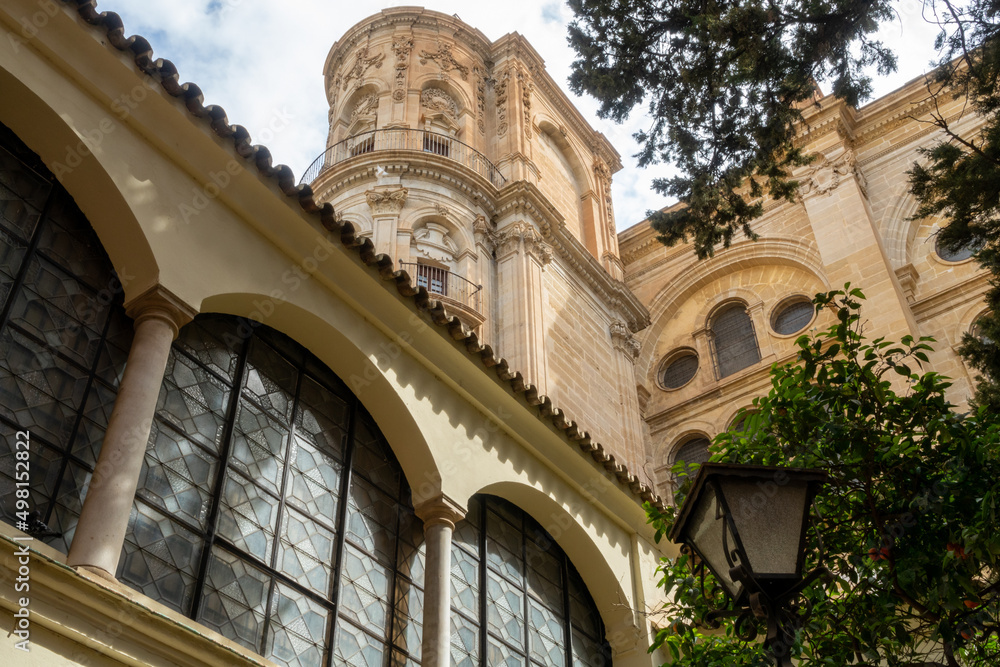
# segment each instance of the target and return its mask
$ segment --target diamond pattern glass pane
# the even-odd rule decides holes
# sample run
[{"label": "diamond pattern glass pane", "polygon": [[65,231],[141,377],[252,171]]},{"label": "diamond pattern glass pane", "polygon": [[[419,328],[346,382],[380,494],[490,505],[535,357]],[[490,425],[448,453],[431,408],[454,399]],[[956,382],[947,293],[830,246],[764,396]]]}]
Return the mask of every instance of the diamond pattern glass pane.
[{"label": "diamond pattern glass pane", "polygon": [[398,465],[394,460],[391,452],[377,433],[377,428],[366,419],[359,419],[356,427],[355,438],[355,467],[358,473],[390,495],[397,497],[401,475]]},{"label": "diamond pattern glass pane", "polygon": [[525,663],[523,657],[516,653],[509,647],[490,639],[488,646],[488,651],[486,663],[487,667],[523,667]]},{"label": "diamond pattern glass pane", "polygon": [[487,572],[487,626],[489,631],[513,646],[523,650],[524,644],[524,594],[507,581],[491,572]]},{"label": "diamond pattern glass pane", "polygon": [[461,615],[453,611],[451,615],[451,659],[453,667],[478,667],[480,663],[480,650],[479,646],[480,630],[479,626]]},{"label": "diamond pattern glass pane", "polygon": [[157,416],[187,435],[194,441],[215,452],[219,452],[223,435],[225,410],[228,403],[229,389],[221,382],[192,360],[183,354],[172,351],[168,360],[157,408]]},{"label": "diamond pattern glass pane", "polygon": [[310,589],[325,599],[329,599],[332,580],[333,564],[335,557],[335,532],[294,510],[286,508],[282,521],[282,530],[278,554],[277,569],[301,585]]},{"label": "diamond pattern glass pane", "polygon": [[183,527],[156,510],[142,503],[134,503],[117,574],[119,580],[155,599],[183,613],[190,613],[196,577],[201,557],[203,540],[195,533]]},{"label": "diamond pattern glass pane", "polygon": [[385,496],[373,486],[360,479],[354,479],[350,491],[348,511],[348,530],[347,535],[350,540],[384,562],[394,562],[395,546],[395,527],[396,503]]},{"label": "diamond pattern glass pane", "polygon": [[393,624],[393,645],[409,654],[414,660],[420,660],[421,654],[422,625],[423,613],[423,591],[411,582],[398,577],[396,584],[395,601],[395,614]]},{"label": "diamond pattern glass pane", "polygon": [[280,487],[284,469],[285,449],[287,442],[287,430],[253,405],[241,400],[237,415],[237,427],[233,434],[230,465],[272,493],[280,495]]},{"label": "diamond pattern glass pane", "polygon": [[211,490],[214,486],[218,468],[218,459],[169,427],[154,421],[138,486],[137,495],[192,525],[205,529],[211,502]]},{"label": "diamond pattern glass pane", "polygon": [[348,665],[352,667],[382,667],[385,654],[387,649],[385,645],[346,621],[338,619],[334,652],[334,665]]},{"label": "diamond pattern glass pane", "polygon": [[479,621],[479,588],[480,574],[478,561],[462,549],[452,549],[451,557],[451,581],[452,607],[462,612],[474,620]]},{"label": "diamond pattern glass pane", "polygon": [[390,570],[375,563],[367,556],[352,546],[347,545],[344,552],[340,597],[340,613],[380,637],[386,637],[389,601]]},{"label": "diamond pattern glass pane", "polygon": [[596,641],[591,637],[574,628],[572,634],[573,638],[572,647],[572,667],[610,667],[611,663],[609,652],[606,646]]},{"label": "diamond pattern glass pane", "polygon": [[714,317],[711,326],[720,379],[755,364],[761,359],[751,318],[742,304],[735,304],[726,308]]},{"label": "diamond pattern glass pane", "polygon": [[196,319],[181,330],[175,345],[189,354],[202,365],[220,376],[229,383],[233,383],[238,355],[237,351],[245,339],[236,325],[238,321],[234,318],[221,319],[221,318],[206,317]]},{"label": "diamond pattern glass pane", "polygon": [[332,526],[336,520],[339,501],[339,492],[343,467],[341,463],[312,444],[298,437],[301,431],[296,431],[297,436],[294,441],[286,501],[316,519]]},{"label": "diamond pattern glass pane", "polygon": [[98,238],[80,211],[69,200],[57,199],[49,209],[47,224],[43,226],[38,247],[48,258],[68,271],[95,290],[99,290],[97,300],[106,304],[111,302],[116,294],[122,291],[121,284],[113,272]]},{"label": "diamond pattern glass pane", "polygon": [[278,500],[266,493],[251,482],[230,471],[226,479],[222,501],[223,510],[220,514],[217,531],[219,536],[230,541],[233,545],[266,563],[270,561],[273,546],[278,507]]},{"label": "diamond pattern glass pane", "polygon": [[296,418],[297,435],[311,444],[315,449],[339,460],[343,461],[343,449],[349,414],[348,404],[334,394],[311,379],[307,378],[303,380],[299,406]]},{"label": "diamond pattern glass pane", "polygon": [[490,566],[512,581],[520,585],[523,578],[523,563],[521,552],[523,536],[520,530],[516,528],[492,512],[487,512],[487,561]]},{"label": "diamond pattern glass pane", "polygon": [[296,384],[297,373],[295,368],[270,347],[258,339],[252,339],[248,358],[244,391],[256,403],[286,423],[290,416]]},{"label": "diamond pattern glass pane", "polygon": [[321,667],[323,663],[323,656],[330,613],[327,609],[287,586],[278,584],[275,590],[272,604],[267,644],[265,655],[279,664],[295,667]]},{"label": "diamond pattern glass pane", "polygon": [[204,597],[197,620],[211,627],[227,637],[255,651],[260,651],[266,605],[271,579],[265,572],[245,562],[236,556],[214,547],[205,580]]},{"label": "diamond pattern glass pane", "polygon": [[561,616],[556,614],[533,600],[529,600],[529,620],[528,631],[529,637],[530,657],[545,664],[559,664],[565,662],[565,630]]}]

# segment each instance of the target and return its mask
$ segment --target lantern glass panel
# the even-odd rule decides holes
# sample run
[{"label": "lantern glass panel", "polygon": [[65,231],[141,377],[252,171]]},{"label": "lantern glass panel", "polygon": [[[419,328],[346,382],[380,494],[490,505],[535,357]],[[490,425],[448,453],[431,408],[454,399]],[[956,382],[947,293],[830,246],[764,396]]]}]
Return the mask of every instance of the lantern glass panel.
[{"label": "lantern glass panel", "polygon": [[736,529],[744,548],[749,567],[758,579],[799,577],[803,521],[809,499],[808,483],[791,481],[782,485],[775,482],[723,476],[718,482],[724,495]]},{"label": "lantern glass panel", "polygon": [[697,500],[697,504],[688,523],[689,541],[730,596],[738,600],[743,592],[743,584],[733,581],[729,574],[730,566],[724,547],[724,541],[730,550],[735,549],[736,543],[725,519],[719,511],[719,505],[714,486],[706,483]]}]

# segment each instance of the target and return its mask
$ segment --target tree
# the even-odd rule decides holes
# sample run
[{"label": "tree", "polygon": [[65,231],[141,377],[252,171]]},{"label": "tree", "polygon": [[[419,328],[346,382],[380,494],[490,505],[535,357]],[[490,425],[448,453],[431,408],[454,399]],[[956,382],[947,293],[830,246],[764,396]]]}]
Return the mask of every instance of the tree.
[{"label": "tree", "polygon": [[[660,161],[675,165],[679,175],[654,181],[654,189],[685,204],[671,211],[649,211],[650,223],[667,246],[690,239],[700,259],[711,256],[718,245],[728,247],[737,230],[754,239],[751,223],[763,213],[765,198],[794,200],[798,185],[790,171],[813,159],[793,143],[805,108],[814,97],[816,80],[830,82],[833,94],[855,107],[871,94],[871,70],[883,74],[895,69],[895,55],[872,36],[881,24],[894,19],[897,0],[569,0],[576,17],[569,29],[569,41],[578,54],[569,82],[574,92],[594,95],[600,102],[599,115],[621,122],[639,103],[647,101],[652,126],[638,134],[640,167]],[[939,70],[928,81],[928,96],[937,101],[946,96],[966,97],[984,124],[975,136],[960,136],[940,113],[932,116],[945,138],[923,153],[924,162],[911,170],[911,190],[920,202],[919,216],[940,214],[951,219],[941,238],[951,247],[975,246],[984,267],[1000,277],[1000,13],[1000,0],[922,0],[924,18],[942,28],[935,46],[940,52]],[[1000,287],[996,285],[987,298],[993,313],[979,322],[983,337],[966,339],[962,351],[983,376],[975,401],[1000,410]]]},{"label": "tree", "polygon": [[[882,339],[865,340],[860,312],[862,293],[851,287],[816,296],[815,306],[834,310],[837,324],[816,335],[799,337],[797,361],[772,369],[770,393],[746,413],[743,428],[719,435],[713,444],[713,461],[826,469],[831,477],[812,509],[815,520],[809,531],[807,569],[822,561],[832,572],[832,583],[807,587],[802,604],[812,610],[799,628],[793,654],[803,667],[855,665],[986,667],[1000,664],[1000,534],[997,530],[1000,494],[1000,428],[986,411],[962,417],[945,399],[948,380],[932,372],[920,374],[913,370],[928,359],[929,340],[903,339],[898,345]],[[661,583],[670,601],[665,609],[673,622],[657,634],[656,645],[670,649],[676,664],[703,667],[770,665],[749,627],[729,619],[713,630],[709,615],[714,607],[729,609],[731,604],[709,574],[702,575],[689,555],[661,564]],[[658,538],[669,531],[676,509],[662,512],[648,507]],[[907,386],[904,392],[894,392],[891,378]]]}]

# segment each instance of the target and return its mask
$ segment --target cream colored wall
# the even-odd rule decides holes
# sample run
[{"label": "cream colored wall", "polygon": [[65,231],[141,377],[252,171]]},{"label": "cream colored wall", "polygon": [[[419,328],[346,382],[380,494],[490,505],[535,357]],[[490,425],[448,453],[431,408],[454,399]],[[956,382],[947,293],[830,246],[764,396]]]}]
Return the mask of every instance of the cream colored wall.
[{"label": "cream colored wall", "polygon": [[[350,251],[234,152],[175,100],[153,85],[141,104],[123,118],[114,115],[109,104],[137,86],[136,69],[67,8],[52,19],[51,30],[15,51],[10,39],[0,39],[0,77],[20,81],[0,105],[0,120],[14,129],[50,166],[62,157],[67,140],[105,126],[104,139],[63,184],[83,206],[121,276],[137,276],[126,284],[126,301],[152,281],[162,285],[199,311],[247,316],[290,335],[331,367],[359,397],[386,435],[414,491],[414,502],[443,493],[461,504],[482,490],[509,498],[549,528],[579,570],[596,601],[624,665],[650,664],[638,642],[649,634],[646,620],[634,608],[649,596],[654,571],[637,562],[636,539],[647,545],[651,537],[640,505],[620,483],[581,452],[480,365],[409,302],[405,302]],[[178,639],[164,628],[191,627],[211,645],[225,647],[224,639],[171,612],[146,613],[128,632],[129,641],[146,642],[140,658],[127,657],[130,645],[119,635],[97,643],[58,621],[59,617],[85,628],[87,621],[39,599],[40,624],[38,664],[59,664],[69,651],[71,664],[165,664]],[[43,570],[56,573],[38,584],[53,600],[63,593],[85,597],[95,583],[48,560]],[[0,23],[16,29],[16,16],[34,6],[28,0],[9,3],[0,11]],[[112,602],[125,597],[155,609],[143,595],[112,586],[103,596]],[[230,174],[226,184],[212,189],[212,174]],[[214,658],[185,657],[182,664],[211,664]],[[89,663],[90,649],[102,654]]]}]

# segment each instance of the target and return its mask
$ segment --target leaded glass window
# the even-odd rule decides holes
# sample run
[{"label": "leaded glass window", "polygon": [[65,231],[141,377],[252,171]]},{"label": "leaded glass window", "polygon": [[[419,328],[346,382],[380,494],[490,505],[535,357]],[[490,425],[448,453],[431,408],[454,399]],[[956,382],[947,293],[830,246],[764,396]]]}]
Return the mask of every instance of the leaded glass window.
[{"label": "leaded glass window", "polygon": [[669,361],[664,367],[661,376],[661,383],[664,388],[669,389],[676,389],[682,387],[694,378],[699,366],[698,357],[693,351],[688,350],[677,354],[672,355]]},{"label": "leaded glass window", "polygon": [[728,376],[752,365],[761,359],[751,318],[742,303],[734,303],[727,306],[714,316],[711,324],[712,336],[712,344],[716,360],[718,375],[720,379]]},{"label": "leaded glass window", "polygon": [[4,521],[19,527],[14,488],[26,471],[15,466],[15,432],[30,432],[30,451],[28,511],[30,531],[63,553],[68,551],[131,344],[132,323],[122,310],[123,288],[92,227],[68,194],[37,157],[7,127],[0,125],[0,506]]},{"label": "leaded glass window", "polygon": [[375,423],[343,383],[303,347],[267,327],[234,317],[200,316],[182,330],[170,353],[118,573],[119,579],[279,664],[300,666],[353,665],[419,664],[422,614],[423,547],[422,524],[413,514],[409,488],[398,464]]},{"label": "leaded glass window", "polygon": [[465,519],[457,524],[453,538],[452,559],[451,661],[454,667],[516,666],[531,665],[542,667],[599,667],[611,664],[609,647],[604,638],[604,629],[599,613],[582,580],[566,555],[543,528],[522,510],[499,498],[480,494],[472,499]]},{"label": "leaded glass window", "polygon": [[771,318],[771,326],[775,333],[782,335],[789,335],[797,333],[802,330],[811,322],[816,311],[811,301],[804,296],[788,298],[777,306]]},{"label": "leaded glass window", "polygon": [[976,243],[971,243],[955,248],[949,246],[941,242],[940,236],[935,233],[935,253],[943,260],[947,262],[959,262],[964,261],[972,257],[980,248]]}]

